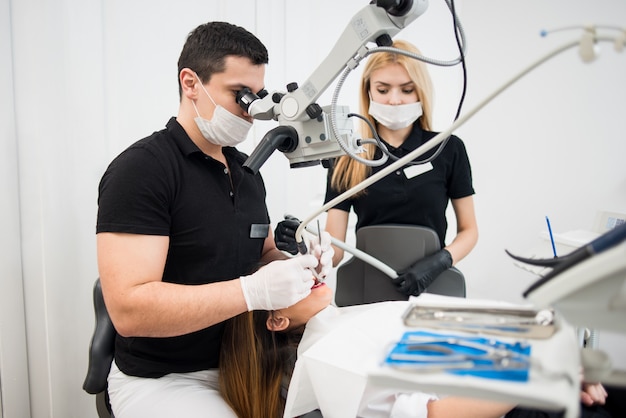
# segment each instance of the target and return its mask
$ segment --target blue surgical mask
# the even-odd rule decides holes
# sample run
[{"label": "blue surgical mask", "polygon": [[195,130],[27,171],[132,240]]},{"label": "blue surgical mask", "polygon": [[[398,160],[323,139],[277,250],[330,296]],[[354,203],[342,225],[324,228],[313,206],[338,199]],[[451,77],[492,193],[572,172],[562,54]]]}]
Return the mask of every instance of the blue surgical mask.
[{"label": "blue surgical mask", "polygon": [[252,124],[246,120],[233,114],[221,106],[216,104],[196,74],[201,87],[215,106],[215,109],[211,121],[201,117],[194,101],[192,103],[198,116],[194,120],[205,139],[212,144],[223,146],[235,146],[242,142],[246,139]]}]

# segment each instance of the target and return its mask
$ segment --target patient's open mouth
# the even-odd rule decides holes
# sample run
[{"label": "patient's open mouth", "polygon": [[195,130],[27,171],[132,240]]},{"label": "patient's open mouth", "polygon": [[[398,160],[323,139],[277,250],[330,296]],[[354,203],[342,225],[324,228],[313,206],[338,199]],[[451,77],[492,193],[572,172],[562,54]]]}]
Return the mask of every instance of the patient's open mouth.
[{"label": "patient's open mouth", "polygon": [[324,282],[320,282],[319,279],[315,278],[315,281],[313,287],[312,285],[312,289],[314,289],[321,286],[325,285],[325,283]]}]

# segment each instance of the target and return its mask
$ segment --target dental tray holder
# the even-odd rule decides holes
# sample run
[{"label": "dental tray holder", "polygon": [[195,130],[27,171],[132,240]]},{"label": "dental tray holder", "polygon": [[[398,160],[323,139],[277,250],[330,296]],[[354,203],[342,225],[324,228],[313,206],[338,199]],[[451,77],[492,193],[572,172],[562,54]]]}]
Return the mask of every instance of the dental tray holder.
[{"label": "dental tray holder", "polygon": [[402,317],[404,324],[408,327],[438,329],[450,331],[459,331],[518,338],[531,339],[546,339],[551,337],[559,327],[553,311],[549,309],[538,310],[530,308],[510,307],[460,307],[424,306],[413,304],[405,312]]}]

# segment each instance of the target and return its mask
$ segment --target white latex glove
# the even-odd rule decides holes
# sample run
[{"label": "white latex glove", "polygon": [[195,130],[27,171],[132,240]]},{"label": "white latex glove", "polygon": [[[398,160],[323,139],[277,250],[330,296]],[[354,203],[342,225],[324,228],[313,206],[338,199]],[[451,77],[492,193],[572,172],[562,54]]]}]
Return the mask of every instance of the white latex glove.
[{"label": "white latex glove", "polygon": [[319,261],[317,268],[319,278],[324,280],[331,270],[333,266],[334,249],[331,244],[331,235],[326,231],[321,231],[320,237],[314,237],[310,242],[311,254],[316,257]]},{"label": "white latex glove", "polygon": [[318,260],[312,255],[302,255],[286,260],[280,260],[269,263],[251,275],[241,277],[240,281],[245,300],[249,311],[256,310],[274,310],[286,308],[294,304],[309,295],[311,289],[314,284],[314,280],[310,270],[318,264]]},{"label": "white latex glove", "polygon": [[431,394],[419,392],[414,392],[412,393],[402,393],[397,395],[395,403],[394,403],[390,414],[390,418],[428,418],[428,413],[427,404],[431,401],[439,399],[438,397]]}]

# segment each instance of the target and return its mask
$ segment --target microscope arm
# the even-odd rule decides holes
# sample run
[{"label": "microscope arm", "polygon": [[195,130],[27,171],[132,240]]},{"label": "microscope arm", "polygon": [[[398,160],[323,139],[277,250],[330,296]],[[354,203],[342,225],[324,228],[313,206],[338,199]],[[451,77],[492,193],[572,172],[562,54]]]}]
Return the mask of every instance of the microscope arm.
[{"label": "microscope arm", "polygon": [[309,118],[306,112],[307,107],[314,103],[345,67],[353,65],[355,56],[363,53],[364,46],[369,42],[375,42],[383,35],[393,36],[425,12],[428,6],[427,0],[413,0],[411,7],[403,16],[392,16],[382,7],[375,4],[369,4],[354,15],[326,59],[322,62],[308,79],[299,87],[285,95],[278,106],[279,121],[305,120]]},{"label": "microscope arm", "polygon": [[[422,14],[428,8],[428,0],[377,0],[360,10],[352,19],[327,57],[300,88],[296,83],[289,83],[286,93],[276,92],[261,98],[247,89],[243,89],[237,95],[237,101],[243,109],[255,119],[267,120],[274,119],[278,121],[280,126],[288,126],[294,129],[295,134],[289,137],[290,145],[285,153],[292,168],[319,164],[320,161],[347,154],[354,156],[364,151],[355,137],[347,107],[327,106],[321,107],[315,102],[342,70],[355,68],[368,51],[365,45],[369,42],[386,45],[391,45],[391,36],[396,34]],[[264,157],[246,162],[245,166],[251,173],[257,173],[264,162],[274,151],[283,145],[279,141],[271,137],[276,132],[270,131],[258,146],[254,153]]]}]

